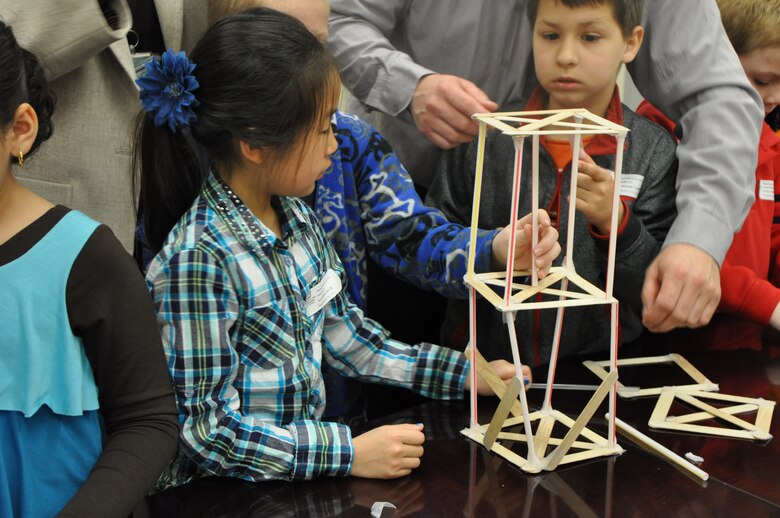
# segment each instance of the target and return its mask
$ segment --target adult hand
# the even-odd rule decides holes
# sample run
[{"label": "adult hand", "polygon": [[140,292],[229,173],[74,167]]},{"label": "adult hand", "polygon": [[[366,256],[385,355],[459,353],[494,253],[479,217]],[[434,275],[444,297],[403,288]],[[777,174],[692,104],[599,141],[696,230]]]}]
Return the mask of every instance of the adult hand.
[{"label": "adult hand", "polygon": [[413,94],[410,107],[414,122],[420,132],[435,145],[443,149],[450,149],[462,143],[471,141],[478,133],[478,125],[470,118],[473,113],[494,112],[498,106],[478,87],[473,83],[457,76],[441,74],[432,74],[423,77],[419,82]]},{"label": "adult hand", "polygon": [[[577,179],[576,204],[576,209],[583,213],[588,221],[592,225],[603,235],[609,234],[611,228],[612,202],[614,180],[611,172],[597,165],[593,159],[581,149],[578,167],[579,171]],[[618,203],[618,224],[622,221],[625,211],[623,204]]]},{"label": "adult hand", "polygon": [[387,425],[369,431],[354,438],[353,443],[354,455],[351,475],[359,477],[370,478],[389,479],[401,477],[410,474],[412,469],[419,467],[425,438],[422,431],[423,425],[402,424],[400,425]]},{"label": "adult hand", "polygon": [[[532,251],[532,214],[530,213],[518,220],[516,230],[514,270],[525,270],[531,268],[531,260],[535,261],[539,278],[544,278],[548,273],[553,261],[561,253],[561,247],[558,241],[558,231],[551,224],[551,219],[545,210],[539,209],[538,214],[539,234],[536,248]],[[508,225],[497,234],[492,243],[492,256],[493,268],[502,269],[506,267],[507,259],[508,244],[512,228]]]},{"label": "adult hand", "polygon": [[[505,384],[508,384],[516,372],[514,365],[502,359],[498,359],[487,363],[493,373]],[[485,396],[495,395],[495,391],[491,388],[489,383],[480,375],[478,370],[477,381],[477,394]],[[532,374],[529,366],[523,365],[523,378],[528,379],[529,385],[532,379]],[[464,391],[469,391],[471,384],[471,376],[467,374],[464,387]]]},{"label": "adult hand", "polygon": [[642,293],[643,310],[642,317],[644,325],[653,332],[665,332],[678,327],[701,327],[710,321],[720,301],[720,278],[718,265],[708,253],[692,245],[681,243],[677,243],[664,248],[647,270]]}]

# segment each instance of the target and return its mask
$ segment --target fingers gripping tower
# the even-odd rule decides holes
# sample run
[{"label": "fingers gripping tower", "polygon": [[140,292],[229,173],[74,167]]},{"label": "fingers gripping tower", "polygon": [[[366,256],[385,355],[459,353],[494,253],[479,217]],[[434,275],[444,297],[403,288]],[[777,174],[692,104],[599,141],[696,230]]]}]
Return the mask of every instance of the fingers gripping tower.
[{"label": "fingers gripping tower", "polygon": [[[472,366],[470,426],[461,433],[528,472],[552,471],[559,465],[623,452],[615,437],[615,407],[617,379],[618,302],[613,296],[618,203],[624,144],[628,129],[582,109],[476,114],[472,117],[479,123],[478,147],[471,226],[472,231],[467,273],[465,279],[470,288],[470,337],[469,358]],[[532,138],[532,248],[537,247],[538,233],[539,137],[546,135],[569,137],[573,154],[569,199],[576,200],[579,149],[584,135],[610,134],[617,139],[612,204],[612,216],[605,290],[593,285],[576,273],[574,236],[575,202],[569,204],[565,257],[561,266],[551,268],[548,276],[540,281],[533,260],[530,270],[514,271],[515,243],[525,138]],[[604,305],[610,306],[611,329],[609,373],[575,420],[552,408],[552,394],[555,388],[554,379],[565,307]],[[514,141],[515,154],[509,239],[506,271],[475,274],[474,268],[486,135],[489,126]],[[521,379],[522,367],[514,322],[517,312],[536,309],[557,310],[557,314],[544,401],[540,410],[530,413]],[[491,372],[478,350],[476,311],[476,299],[479,295],[504,315],[517,374],[507,386]],[[477,421],[476,377],[478,370],[502,400],[489,425],[480,425]],[[608,437],[604,438],[588,429],[586,425],[607,395],[609,399],[609,420]],[[513,443],[525,443],[526,457],[513,450]],[[555,438],[553,430],[567,429],[562,438]],[[520,428],[524,433],[511,433],[510,428]]]}]

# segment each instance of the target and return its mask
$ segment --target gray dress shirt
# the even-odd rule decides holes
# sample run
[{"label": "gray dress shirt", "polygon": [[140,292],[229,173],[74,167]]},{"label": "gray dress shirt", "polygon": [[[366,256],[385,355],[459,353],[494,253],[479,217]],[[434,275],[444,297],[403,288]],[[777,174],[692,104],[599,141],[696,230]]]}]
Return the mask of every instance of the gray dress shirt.
[{"label": "gray dress shirt", "polygon": [[[532,59],[531,26],[525,14],[525,0],[332,0],[329,44],[335,56],[345,82],[361,105],[362,113],[384,133],[418,184],[430,186],[440,152],[414,128],[407,108],[420,77],[434,72],[458,75],[478,84],[504,110],[519,109],[535,84]],[[683,242],[701,247],[720,263],[752,203],[759,134],[763,115],[759,96],[750,85],[720,23],[719,11],[714,0],[646,0],[643,19],[646,40],[629,70],[642,95],[683,126],[685,136],[678,149],[679,163],[677,207],[679,215],[668,235],[665,245]]]}]

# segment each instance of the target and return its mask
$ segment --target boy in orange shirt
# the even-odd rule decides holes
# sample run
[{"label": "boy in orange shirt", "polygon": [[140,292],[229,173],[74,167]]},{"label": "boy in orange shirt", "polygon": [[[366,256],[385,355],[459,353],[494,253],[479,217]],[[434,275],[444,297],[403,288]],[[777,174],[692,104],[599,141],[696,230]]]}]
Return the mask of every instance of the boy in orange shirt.
[{"label": "boy in orange shirt", "polygon": [[[622,64],[632,62],[641,45],[644,31],[640,24],[643,3],[638,0],[528,0],[528,15],[534,23],[532,48],[539,86],[525,106],[525,110],[584,108],[597,115],[629,128],[623,161],[624,175],[619,189],[623,203],[619,207],[614,295],[620,300],[621,341],[633,341],[642,333],[642,303],[640,295],[646,270],[661,249],[662,244],[675,216],[676,145],[666,132],[621,104],[615,80]],[[569,201],[576,204],[574,236],[574,257],[578,274],[593,284],[604,286],[613,183],[610,171],[614,169],[615,138],[599,135],[583,141],[585,152],[580,154],[576,199],[569,200],[572,152],[568,140],[541,139],[539,198],[559,233],[559,244],[565,245]],[[465,223],[470,221],[477,144],[448,151],[443,157],[426,202],[441,209],[450,221]],[[486,140],[480,225],[495,229],[510,221],[512,165],[515,154],[512,140],[494,132]],[[611,327],[608,313],[601,306],[567,308],[562,328],[559,356],[600,353],[609,349]],[[546,363],[550,356],[556,315],[554,311],[521,311],[515,319],[523,360],[530,365]],[[511,350],[502,314],[483,301],[477,302],[477,325],[481,352],[487,359],[508,358]],[[450,300],[441,342],[460,349],[467,338],[468,307],[463,301]],[[531,211],[530,174],[522,177],[519,212]],[[523,171],[531,170],[531,139],[525,139]]]}]

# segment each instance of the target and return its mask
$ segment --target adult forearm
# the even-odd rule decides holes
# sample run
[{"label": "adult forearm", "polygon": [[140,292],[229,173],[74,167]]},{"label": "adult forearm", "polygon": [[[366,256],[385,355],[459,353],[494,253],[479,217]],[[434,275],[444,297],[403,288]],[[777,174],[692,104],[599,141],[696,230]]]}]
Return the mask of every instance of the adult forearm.
[{"label": "adult forearm", "polygon": [[420,78],[433,72],[419,65],[407,54],[396,49],[389,39],[389,35],[395,25],[395,12],[403,2],[395,1],[382,2],[371,8],[347,1],[332,2],[332,12],[329,22],[329,38],[328,45],[337,63],[343,81],[355,97],[370,107],[391,115],[396,115],[406,109]]},{"label": "adult forearm", "polygon": [[[695,245],[708,253],[720,264],[725,256],[735,232],[739,230],[754,199],[755,170],[757,158],[758,140],[761,118],[760,113],[744,90],[733,89],[735,102],[714,108],[715,101],[693,107],[681,120],[684,136],[677,151],[679,166],[677,181],[677,203],[678,216],[668,234],[665,244],[684,243]],[[729,126],[722,126],[716,121],[733,121]],[[701,126],[710,126],[706,131]]]},{"label": "adult forearm", "polygon": [[665,244],[688,243],[703,249],[720,264],[730,244],[733,233],[739,228],[753,200],[753,184],[762,114],[760,99],[749,83],[723,29],[716,3],[711,0],[648,0],[645,4],[644,20],[646,38],[636,60],[628,67],[643,96],[682,126],[683,138],[677,150],[679,162],[677,207],[679,214],[667,237]]}]

